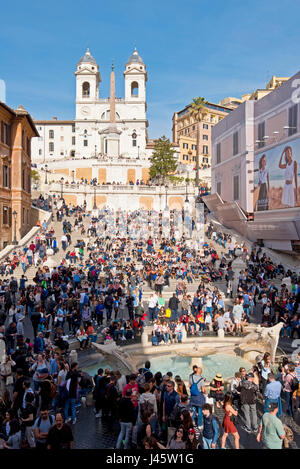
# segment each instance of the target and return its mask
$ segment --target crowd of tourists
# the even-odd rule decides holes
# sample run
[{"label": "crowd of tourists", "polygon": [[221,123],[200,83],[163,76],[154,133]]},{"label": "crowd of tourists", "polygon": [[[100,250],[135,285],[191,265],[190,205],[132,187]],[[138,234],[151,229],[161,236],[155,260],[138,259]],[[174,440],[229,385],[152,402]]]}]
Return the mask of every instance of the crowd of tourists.
[{"label": "crowd of tourists", "polygon": [[[276,415],[283,415],[282,396],[286,407],[285,413],[292,418],[299,403],[299,362],[286,361],[276,368],[267,354],[252,370],[240,369],[229,386],[217,369],[213,382],[206,382],[200,367],[195,367],[187,383],[171,370],[165,376],[160,373],[152,374],[150,363],[134,375],[126,376],[112,370],[100,370],[94,378],[79,369],[78,362],[72,362],[68,351],[71,339],[78,341],[80,352],[96,341],[125,343],[141,334],[145,325],[153,324],[152,345],[183,341],[186,335],[200,335],[207,333],[244,334],[248,324],[255,320],[259,310],[261,326],[268,327],[283,321],[282,334],[299,338],[299,313],[300,282],[297,275],[272,262],[258,247],[249,252],[245,244],[235,243],[231,237],[208,226],[208,241],[200,245],[189,245],[182,237],[179,241],[171,230],[170,238],[149,236],[134,239],[118,236],[118,221],[115,236],[110,236],[104,213],[95,219],[86,212],[86,207],[69,207],[64,204],[53,212],[57,222],[62,223],[63,236],[57,241],[53,229],[43,225],[41,232],[23,251],[19,260],[24,273],[18,281],[10,270],[11,277],[0,280],[0,345],[5,354],[1,364],[1,439],[5,448],[28,447],[71,448],[73,444],[72,424],[76,423],[78,409],[92,390],[95,401],[95,416],[121,425],[116,447],[159,448],[225,448],[228,434],[233,434],[235,448],[239,447],[239,426],[233,418],[242,414],[245,432],[254,432],[267,447],[280,447],[288,432]],[[43,262],[49,248],[62,253],[60,265],[50,270]],[[233,260],[239,256],[245,261],[245,269],[238,273],[233,272]],[[32,285],[27,285],[26,269],[33,265],[37,268]],[[72,247],[72,232],[80,230],[83,238]],[[164,289],[172,284],[175,290],[168,302],[164,297]],[[149,301],[143,301],[145,284],[153,291]],[[263,418],[258,420],[257,402],[264,406]],[[135,225],[137,212],[127,216],[127,223]],[[290,281],[276,286],[276,279],[286,278]],[[197,283],[197,290],[191,295],[188,286]],[[226,415],[220,420],[217,409],[222,408]],[[34,335],[25,334],[31,322]],[[228,306],[225,297],[233,299],[233,306]],[[105,226],[105,236],[98,228]],[[220,286],[226,284],[224,295]]]}]

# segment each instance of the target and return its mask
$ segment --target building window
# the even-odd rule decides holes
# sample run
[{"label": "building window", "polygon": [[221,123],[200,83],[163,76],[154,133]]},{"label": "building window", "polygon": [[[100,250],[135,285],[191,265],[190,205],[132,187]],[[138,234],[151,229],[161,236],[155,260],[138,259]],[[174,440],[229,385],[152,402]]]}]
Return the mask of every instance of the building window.
[{"label": "building window", "polygon": [[135,147],[136,147],[137,143],[137,141],[138,140],[134,139],[132,141],[132,146]]},{"label": "building window", "polygon": [[193,156],[193,161],[196,161],[197,158],[195,157],[197,156]]},{"label": "building window", "polygon": [[216,191],[221,198],[221,182],[217,182],[216,187]]},{"label": "building window", "polygon": [[25,170],[22,170],[22,189],[25,190],[26,190],[25,185]]},{"label": "building window", "polygon": [[75,141],[76,141],[74,136],[73,138],[72,136],[72,145],[75,145]]},{"label": "building window", "polygon": [[186,161],[190,160],[189,159],[188,155],[184,154],[183,156],[183,160]]},{"label": "building window", "polygon": [[260,148],[264,146],[265,145],[265,141],[263,137],[265,136],[265,122],[262,122],[258,124],[258,148]]},{"label": "building window", "polygon": [[54,137],[54,130],[49,130],[49,139],[53,139]]},{"label": "building window", "polygon": [[49,144],[49,152],[54,152],[54,144],[55,143],[51,142]]},{"label": "building window", "polygon": [[9,186],[9,169],[7,165],[3,165],[3,187],[8,188]]},{"label": "building window", "polygon": [[11,142],[11,126],[2,121],[1,122],[1,142],[9,146],[10,146]]},{"label": "building window", "polygon": [[297,131],[297,112],[298,108],[297,103],[289,108],[289,121],[288,125],[289,129],[288,130],[288,134],[289,136],[295,134]]},{"label": "building window", "polygon": [[238,154],[238,132],[235,132],[233,135],[233,156],[237,154]]},{"label": "building window", "polygon": [[8,225],[9,217],[8,212],[8,208],[7,206],[3,206],[3,225]]},{"label": "building window", "polygon": [[82,97],[89,97],[90,95],[90,84],[88,82],[84,82],[82,86]]},{"label": "building window", "polygon": [[27,176],[27,190],[28,188],[27,192],[30,193],[31,191],[31,177],[30,172]]},{"label": "building window", "polygon": [[27,150],[27,155],[30,156],[31,156],[31,141],[27,136],[27,148],[26,152]]},{"label": "building window", "polygon": [[216,157],[217,155],[216,159],[216,163],[219,164],[221,163],[221,143],[218,143],[216,146],[216,152],[217,154]]},{"label": "building window", "polygon": [[195,130],[195,125],[193,125],[192,128],[192,130]]},{"label": "building window", "polygon": [[208,154],[208,147],[209,146],[205,145],[203,147],[203,154]]},{"label": "building window", "polygon": [[137,97],[139,93],[139,86],[137,82],[135,81],[131,83],[131,96],[133,97]]},{"label": "building window", "polygon": [[75,133],[75,124],[72,124],[72,133]]},{"label": "building window", "polygon": [[26,223],[25,222],[25,209],[23,206],[22,211],[22,224]]},{"label": "building window", "polygon": [[188,149],[188,143],[183,143],[183,147],[184,149]]},{"label": "building window", "polygon": [[208,140],[208,135],[204,134],[203,136],[203,140]]},{"label": "building window", "polygon": [[88,145],[88,140],[86,139],[84,139],[84,146],[87,147]]},{"label": "building window", "polygon": [[235,175],[233,178],[233,199],[234,201],[239,200],[239,175]]},{"label": "building window", "polygon": [[208,129],[208,127],[209,129],[208,124],[203,124],[203,129]]},{"label": "building window", "polygon": [[193,144],[192,145],[192,150],[197,150],[197,145]]},{"label": "building window", "polygon": [[42,151],[43,150],[39,149],[39,155],[42,155]]},{"label": "building window", "polygon": [[29,224],[29,211],[27,208],[27,224]]}]

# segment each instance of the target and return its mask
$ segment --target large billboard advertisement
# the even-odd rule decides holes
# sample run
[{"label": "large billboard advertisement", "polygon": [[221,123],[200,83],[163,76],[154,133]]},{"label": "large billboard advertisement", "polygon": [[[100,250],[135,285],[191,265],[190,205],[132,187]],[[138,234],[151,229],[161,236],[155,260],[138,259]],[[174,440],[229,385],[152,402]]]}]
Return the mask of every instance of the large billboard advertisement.
[{"label": "large billboard advertisement", "polygon": [[259,153],[255,157],[254,182],[254,211],[262,211],[296,207],[300,207],[300,139],[298,138],[285,144],[277,146],[267,151]]}]

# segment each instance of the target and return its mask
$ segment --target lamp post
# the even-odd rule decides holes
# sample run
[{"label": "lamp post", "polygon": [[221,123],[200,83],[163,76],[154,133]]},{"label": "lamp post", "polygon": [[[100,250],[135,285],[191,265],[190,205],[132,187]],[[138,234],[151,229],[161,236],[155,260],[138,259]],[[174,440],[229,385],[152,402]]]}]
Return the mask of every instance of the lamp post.
[{"label": "lamp post", "polygon": [[74,183],[75,182],[74,178],[75,170],[72,170],[72,178],[73,178],[72,182]]},{"label": "lamp post", "polygon": [[86,187],[86,183],[84,183],[84,205],[86,205],[86,198],[87,192]]},{"label": "lamp post", "polygon": [[165,210],[168,210],[168,204],[167,197],[168,185],[167,184],[165,185],[166,195]]},{"label": "lamp post", "polygon": [[[188,194],[188,177],[186,177],[186,195],[185,202],[188,203],[189,203]],[[185,174],[188,176],[188,173]]]},{"label": "lamp post", "polygon": [[12,244],[15,245],[17,245],[18,244],[16,236],[16,224],[17,214],[16,210],[13,211],[14,223],[14,239]]},{"label": "lamp post", "polygon": [[96,184],[94,181],[94,204],[93,209],[95,210],[97,209],[96,198]]},{"label": "lamp post", "polygon": [[48,184],[47,176],[48,170],[48,166],[49,165],[45,164],[45,184]]},{"label": "lamp post", "polygon": [[63,199],[63,189],[64,177],[62,177],[60,181],[61,187],[61,199]]}]

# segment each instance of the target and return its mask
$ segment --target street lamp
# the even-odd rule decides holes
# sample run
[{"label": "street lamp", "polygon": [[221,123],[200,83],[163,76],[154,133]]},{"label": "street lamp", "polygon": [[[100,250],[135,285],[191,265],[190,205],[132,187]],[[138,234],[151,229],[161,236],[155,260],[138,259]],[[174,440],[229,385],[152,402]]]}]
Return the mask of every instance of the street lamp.
[{"label": "street lamp", "polygon": [[61,187],[61,199],[63,199],[63,189],[64,177],[62,177],[60,181]]},{"label": "street lamp", "polygon": [[16,210],[13,211],[14,223],[14,239],[12,244],[15,245],[17,245],[18,244],[16,236],[16,224],[17,214]]},{"label": "street lamp", "polygon": [[165,210],[168,210],[168,204],[167,197],[168,185],[165,185],[166,195]]},{"label": "street lamp", "polygon": [[73,182],[72,180],[73,184],[75,182],[74,178],[75,170],[72,170],[72,174]]},{"label": "street lamp", "polygon": [[48,184],[47,176],[48,170],[48,166],[49,165],[45,164],[45,184]]},{"label": "street lamp", "polygon": [[[188,194],[188,177],[186,179],[186,195],[185,202],[188,203],[189,203]],[[188,175],[188,173],[186,173],[187,177]]]},{"label": "street lamp", "polygon": [[94,181],[94,204],[93,209],[95,210],[97,209],[96,198],[96,184]]},{"label": "street lamp", "polygon": [[84,183],[84,205],[88,204],[86,202],[87,189],[86,188],[86,183]]}]

